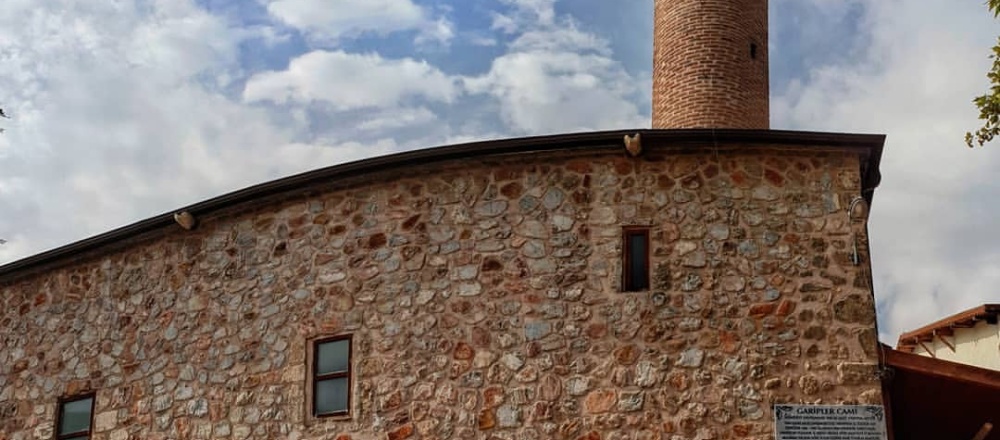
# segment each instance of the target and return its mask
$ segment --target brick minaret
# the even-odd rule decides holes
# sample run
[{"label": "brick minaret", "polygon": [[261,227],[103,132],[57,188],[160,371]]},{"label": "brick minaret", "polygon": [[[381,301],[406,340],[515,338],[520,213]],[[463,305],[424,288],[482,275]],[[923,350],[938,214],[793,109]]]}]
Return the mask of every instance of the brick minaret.
[{"label": "brick minaret", "polygon": [[652,107],[652,126],[658,129],[685,128],[726,128],[769,129],[767,23],[767,0],[654,0],[654,50]]}]

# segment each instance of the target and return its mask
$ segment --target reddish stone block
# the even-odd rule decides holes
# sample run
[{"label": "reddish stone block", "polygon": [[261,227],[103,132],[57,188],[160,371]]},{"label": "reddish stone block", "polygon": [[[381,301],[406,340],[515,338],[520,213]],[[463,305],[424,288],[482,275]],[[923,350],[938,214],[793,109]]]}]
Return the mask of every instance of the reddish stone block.
[{"label": "reddish stone block", "polygon": [[622,365],[630,365],[634,364],[637,360],[639,356],[638,348],[634,345],[630,344],[619,348],[615,350],[614,355],[617,362]]},{"label": "reddish stone block", "polygon": [[558,431],[561,438],[569,438],[577,432],[581,427],[581,423],[579,419],[572,419],[561,424]]},{"label": "reddish stone block", "polygon": [[785,299],[787,300],[782,300],[775,311],[775,315],[780,316],[787,316],[793,312],[795,308],[795,302]]},{"label": "reddish stone block", "polygon": [[314,265],[323,265],[335,260],[338,258],[336,255],[326,253],[316,254],[316,256],[314,259]]},{"label": "reddish stone block", "polygon": [[382,411],[390,411],[396,409],[400,407],[402,403],[402,396],[399,391],[395,391],[387,397],[384,401],[382,405]]},{"label": "reddish stone block", "polygon": [[769,315],[775,311],[776,305],[773,303],[758,303],[751,306],[748,314],[750,316],[758,318]]},{"label": "reddish stone block", "polygon": [[604,413],[609,411],[614,406],[617,401],[617,394],[614,390],[605,389],[594,391],[588,394],[584,400],[584,408],[587,413],[592,414]]},{"label": "reddish stone block", "polygon": [[735,424],[732,428],[734,434],[738,437],[745,437],[749,436],[752,431],[752,426],[745,424]]},{"label": "reddish stone block", "polygon": [[376,249],[382,247],[387,243],[387,239],[385,233],[378,233],[369,237],[367,245],[367,249]]},{"label": "reddish stone block", "polygon": [[388,202],[390,206],[395,207],[399,207],[403,206],[406,200],[401,194],[393,194],[395,195],[391,196]]},{"label": "reddish stone block", "polygon": [[511,182],[504,185],[500,188],[500,193],[506,197],[510,199],[516,199],[520,198],[524,191],[523,186],[518,182]]},{"label": "reddish stone block", "polygon": [[679,351],[685,348],[688,344],[687,340],[683,338],[677,337],[666,341],[664,345],[668,352],[674,353]]},{"label": "reddish stone block", "polygon": [[723,331],[719,333],[719,338],[720,346],[721,350],[726,353],[732,353],[736,352],[741,344],[738,336],[735,332]]},{"label": "reddish stone block", "polygon": [[675,183],[673,179],[666,175],[661,174],[657,178],[657,186],[662,189],[670,189],[674,187]]},{"label": "reddish stone block", "polygon": [[706,179],[711,179],[715,177],[719,174],[719,169],[717,165],[713,164],[708,164],[703,171],[703,174]]},{"label": "reddish stone block", "polygon": [[478,426],[480,430],[488,430],[494,428],[496,425],[496,418],[492,410],[488,409],[485,409],[480,412],[478,419]]},{"label": "reddish stone block", "polygon": [[668,421],[663,423],[662,428],[664,433],[668,433],[668,434],[676,432],[676,427],[672,421]]},{"label": "reddish stone block", "polygon": [[465,300],[461,300],[454,303],[452,303],[451,307],[452,311],[458,314],[465,314],[472,310],[472,306],[471,302]]},{"label": "reddish stone block", "polygon": [[400,440],[411,437],[413,433],[414,429],[412,424],[407,424],[393,431],[389,432],[387,436],[388,440]]},{"label": "reddish stone block", "polygon": [[578,440],[600,440],[601,438],[600,434],[596,431],[592,431],[578,438]]},{"label": "reddish stone block", "polygon": [[421,216],[420,214],[415,214],[406,219],[401,225],[401,228],[405,231],[411,230],[416,225],[419,220]]},{"label": "reddish stone block", "polygon": [[502,387],[496,386],[486,388],[483,392],[483,403],[484,407],[489,408],[493,408],[499,406],[504,400],[504,391]]},{"label": "reddish stone block", "polygon": [[287,223],[289,229],[299,228],[307,223],[307,216],[304,214],[293,218],[289,219]]},{"label": "reddish stone block", "polygon": [[599,339],[604,337],[607,333],[607,326],[602,323],[596,323],[590,325],[587,329],[587,334],[590,338],[595,339]]},{"label": "reddish stone block", "polygon": [[618,159],[613,162],[613,164],[615,171],[618,175],[629,175],[633,173],[633,164],[632,160],[628,159]]},{"label": "reddish stone block", "polygon": [[739,187],[743,187],[747,186],[748,182],[748,177],[744,171],[740,170],[736,170],[731,172],[729,176],[733,183],[735,185]]},{"label": "reddish stone block", "polygon": [[765,179],[771,184],[775,186],[780,187],[784,185],[784,177],[778,172],[772,169],[765,169],[764,174]]},{"label": "reddish stone block", "polygon": [[315,224],[320,225],[324,225],[328,223],[332,220],[331,216],[325,213],[321,213],[314,218],[312,223]]},{"label": "reddish stone block", "polygon": [[667,382],[675,389],[682,391],[688,389],[689,385],[689,380],[686,374],[678,372],[674,372],[668,377]]},{"label": "reddish stone block", "polygon": [[692,416],[688,416],[680,419],[679,425],[681,430],[682,431],[690,434],[695,432],[702,425],[699,420]]},{"label": "reddish stone block", "polygon": [[481,265],[481,272],[490,272],[499,271],[503,269],[503,265],[501,261],[494,257],[486,257],[483,261]]},{"label": "reddish stone block", "polygon": [[590,161],[582,160],[572,160],[566,164],[566,169],[570,171],[582,174],[586,174],[591,172],[592,170]]}]

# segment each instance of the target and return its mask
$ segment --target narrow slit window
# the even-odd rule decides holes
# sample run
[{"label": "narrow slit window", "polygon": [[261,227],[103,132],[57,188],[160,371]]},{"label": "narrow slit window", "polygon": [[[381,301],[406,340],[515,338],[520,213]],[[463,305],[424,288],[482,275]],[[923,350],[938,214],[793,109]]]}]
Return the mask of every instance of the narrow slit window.
[{"label": "narrow slit window", "polygon": [[59,413],[57,423],[56,435],[57,440],[85,440],[90,438],[93,415],[94,395],[89,395],[63,400],[59,403]]},{"label": "narrow slit window", "polygon": [[623,239],[623,283],[624,291],[639,291],[649,289],[649,230],[646,228],[628,228],[624,230]]},{"label": "narrow slit window", "polygon": [[316,341],[314,347],[312,395],[313,414],[318,417],[348,415],[350,406],[351,372],[351,336],[341,336]]}]

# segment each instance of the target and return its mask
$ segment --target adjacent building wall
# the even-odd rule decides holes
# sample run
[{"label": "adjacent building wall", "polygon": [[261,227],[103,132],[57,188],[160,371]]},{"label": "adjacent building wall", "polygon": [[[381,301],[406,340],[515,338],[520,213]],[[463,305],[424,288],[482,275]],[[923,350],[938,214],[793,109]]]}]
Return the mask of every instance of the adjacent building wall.
[{"label": "adjacent building wall", "polygon": [[[202,218],[198,230],[177,229],[5,284],[0,295],[0,440],[51,439],[58,398],[83,391],[96,390],[95,439],[469,439],[711,439],[772,437],[771,404],[789,402],[881,402],[876,365],[875,313],[868,282],[863,221],[849,221],[848,206],[860,193],[858,158],[847,154],[752,148],[672,154],[649,146],[645,155],[631,159],[619,148],[584,154],[524,155],[464,160],[372,175]],[[315,419],[306,412],[307,347],[312,338],[354,334],[352,416],[348,419]],[[632,224],[651,227],[651,290],[620,293],[621,229]],[[861,264],[854,263],[855,238],[860,244]]]},{"label": "adjacent building wall", "polygon": [[913,353],[945,360],[996,370],[1000,370],[1000,326],[983,321],[978,321],[973,328],[954,328],[954,336],[944,336],[953,347],[937,338],[930,342],[925,342],[914,347]]}]

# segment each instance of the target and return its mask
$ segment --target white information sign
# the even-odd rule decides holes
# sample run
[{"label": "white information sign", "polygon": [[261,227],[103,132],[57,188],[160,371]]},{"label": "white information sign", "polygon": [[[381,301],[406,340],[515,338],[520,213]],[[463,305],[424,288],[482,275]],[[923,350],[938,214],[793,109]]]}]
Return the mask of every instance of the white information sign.
[{"label": "white information sign", "polygon": [[774,405],[776,440],[887,440],[884,406],[879,405]]}]

